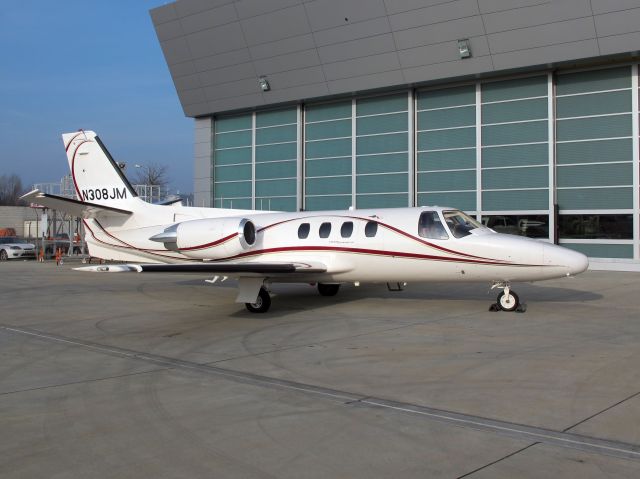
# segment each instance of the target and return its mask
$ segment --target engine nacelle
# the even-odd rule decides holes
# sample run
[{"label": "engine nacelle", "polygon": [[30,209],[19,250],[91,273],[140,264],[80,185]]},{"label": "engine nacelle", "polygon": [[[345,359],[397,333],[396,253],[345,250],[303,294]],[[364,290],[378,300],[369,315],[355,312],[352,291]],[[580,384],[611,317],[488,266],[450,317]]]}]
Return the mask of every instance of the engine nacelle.
[{"label": "engine nacelle", "polygon": [[241,219],[235,218],[202,219],[185,221],[169,227],[163,232],[149,239],[163,243],[167,249],[178,251],[189,258],[208,259],[221,259],[230,257],[240,254],[254,245],[256,241],[256,228],[253,222],[245,218]]}]

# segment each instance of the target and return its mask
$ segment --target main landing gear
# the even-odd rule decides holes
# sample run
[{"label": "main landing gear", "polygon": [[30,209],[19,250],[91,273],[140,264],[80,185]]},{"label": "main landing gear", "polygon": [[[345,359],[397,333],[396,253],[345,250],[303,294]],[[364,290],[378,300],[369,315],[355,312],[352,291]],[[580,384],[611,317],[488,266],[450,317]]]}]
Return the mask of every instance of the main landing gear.
[{"label": "main landing gear", "polygon": [[260,289],[255,303],[245,303],[247,310],[253,313],[263,313],[267,312],[271,305],[271,300],[270,295],[266,288],[262,287]]},{"label": "main landing gear", "polygon": [[511,290],[509,282],[495,282],[490,289],[501,288],[504,290],[497,296],[497,302],[490,307],[490,311],[501,311],[499,310],[510,312],[526,312],[526,306],[520,303],[519,297],[515,292]]}]

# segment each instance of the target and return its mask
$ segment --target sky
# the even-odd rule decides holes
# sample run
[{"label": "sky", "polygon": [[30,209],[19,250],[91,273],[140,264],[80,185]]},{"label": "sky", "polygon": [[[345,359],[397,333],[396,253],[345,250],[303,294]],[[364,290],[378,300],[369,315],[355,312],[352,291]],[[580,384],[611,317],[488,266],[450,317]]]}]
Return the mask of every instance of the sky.
[{"label": "sky", "polygon": [[193,120],[184,116],[148,11],[167,2],[160,0],[0,0],[0,141],[0,174],[18,174],[26,188],[35,183],[57,182],[69,172],[60,134],[81,129],[96,131],[116,161],[127,163],[127,176],[135,176],[135,165],[167,165],[171,192],[186,194],[193,192]]}]

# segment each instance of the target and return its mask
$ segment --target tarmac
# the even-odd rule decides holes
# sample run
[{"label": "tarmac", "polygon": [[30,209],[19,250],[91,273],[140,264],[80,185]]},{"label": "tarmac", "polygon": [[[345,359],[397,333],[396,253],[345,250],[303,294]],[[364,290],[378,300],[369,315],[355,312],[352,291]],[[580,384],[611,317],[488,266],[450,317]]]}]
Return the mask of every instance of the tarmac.
[{"label": "tarmac", "polygon": [[489,312],[496,295],[486,284],[409,284],[404,292],[388,292],[385,285],[343,286],[336,297],[321,297],[311,285],[274,285],[271,311],[257,316],[235,302],[235,284],[210,285],[194,274],[85,273],[71,270],[80,263],[1,262],[0,369],[0,477],[5,478],[464,478],[640,478],[640,339],[640,273],[589,271],[575,278],[512,286],[527,305],[526,313]]}]

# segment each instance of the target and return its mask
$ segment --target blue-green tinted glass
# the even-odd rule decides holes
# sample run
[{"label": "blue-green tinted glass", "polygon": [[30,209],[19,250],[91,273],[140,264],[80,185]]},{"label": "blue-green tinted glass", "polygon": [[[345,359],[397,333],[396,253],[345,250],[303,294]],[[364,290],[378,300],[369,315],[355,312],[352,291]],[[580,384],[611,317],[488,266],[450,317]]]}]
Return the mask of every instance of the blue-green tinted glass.
[{"label": "blue-green tinted glass", "polygon": [[633,258],[633,245],[607,244],[582,244],[562,243],[561,246],[578,251],[590,257],[599,258]]},{"label": "blue-green tinted glass", "polygon": [[417,205],[422,206],[445,206],[466,211],[475,211],[476,207],[476,192],[445,192],[437,193],[419,193],[418,198]]},{"label": "blue-green tinted glass", "polygon": [[406,207],[408,204],[408,195],[406,194],[379,194],[369,195],[365,194],[361,195],[357,195],[356,201],[358,209],[375,208],[383,208]]},{"label": "blue-green tinted glass", "polygon": [[545,210],[549,208],[549,194],[546,188],[541,190],[525,190],[503,191],[484,191],[482,194],[482,207],[484,211],[502,211],[506,209],[515,210]]}]

